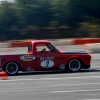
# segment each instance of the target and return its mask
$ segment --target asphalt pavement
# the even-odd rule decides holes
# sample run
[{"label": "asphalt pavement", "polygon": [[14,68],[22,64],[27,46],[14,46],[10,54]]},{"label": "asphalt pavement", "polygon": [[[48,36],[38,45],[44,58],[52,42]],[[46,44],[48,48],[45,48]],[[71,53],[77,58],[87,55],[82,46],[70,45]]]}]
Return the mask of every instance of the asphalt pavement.
[{"label": "asphalt pavement", "polygon": [[[81,70],[80,72],[74,73],[62,72],[58,71],[50,72],[23,72],[25,73],[20,72],[17,76],[9,76],[7,80],[0,80],[0,100],[100,100],[100,54],[90,54],[92,55],[91,68],[87,70]],[[76,50],[83,50],[83,47],[80,46],[76,47],[68,46],[65,48]],[[19,50],[24,50],[24,51],[28,48],[20,48]],[[18,50],[14,50],[17,51],[19,51]],[[6,49],[5,52],[7,49],[6,47]],[[10,52],[12,51],[7,51]]]}]

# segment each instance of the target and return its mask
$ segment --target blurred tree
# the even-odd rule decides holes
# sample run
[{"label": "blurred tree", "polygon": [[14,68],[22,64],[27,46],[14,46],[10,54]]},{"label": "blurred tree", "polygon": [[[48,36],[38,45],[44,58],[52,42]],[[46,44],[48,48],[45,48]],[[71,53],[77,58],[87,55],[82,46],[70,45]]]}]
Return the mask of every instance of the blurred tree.
[{"label": "blurred tree", "polygon": [[17,22],[17,18],[15,13],[15,9],[13,9],[12,5],[13,4],[8,2],[4,1],[6,2],[1,3],[0,8],[0,35],[8,37],[9,33],[9,29],[13,26],[15,26]]},{"label": "blurred tree", "polygon": [[56,22],[58,23],[58,26],[63,25],[65,25],[73,28],[77,28],[78,27],[78,23],[79,23],[86,20],[85,16],[86,14],[86,10],[85,12],[83,5],[84,5],[83,2],[85,1],[79,0],[54,0],[53,2],[53,6],[55,10],[55,14],[54,14]]},{"label": "blurred tree", "polygon": [[84,5],[85,10],[87,11],[87,15],[91,16],[95,18],[99,18],[100,20],[100,0],[85,0]]},{"label": "blurred tree", "polygon": [[80,21],[81,22],[89,21],[91,16],[92,18],[96,19],[98,19],[96,18],[100,19],[100,0],[83,0],[85,1],[81,0],[70,0],[68,13],[70,17],[68,19],[69,24],[71,24],[73,26],[77,25],[75,26],[79,25]]},{"label": "blurred tree", "polygon": [[67,25],[66,21],[68,14],[68,6],[69,0],[52,0],[52,9],[54,13],[53,12],[54,19],[53,17],[52,24],[53,24],[58,27],[58,26]]},{"label": "blurred tree", "polygon": [[68,14],[67,12],[68,15],[67,20],[66,20],[68,25],[74,28],[77,28],[79,25],[79,23],[86,20],[85,18],[86,12],[84,9],[83,4],[84,1],[80,0],[70,0],[69,4],[68,5]]},{"label": "blurred tree", "polygon": [[[5,1],[0,4],[0,34],[4,35],[5,34],[9,34],[9,29],[13,28],[17,29],[21,28],[22,30],[26,29],[30,30],[29,26],[30,27],[31,25],[31,31],[32,29],[32,28],[36,27],[36,29],[40,29],[43,27],[51,27],[49,26],[56,27],[64,27],[62,26],[66,27],[66,26],[71,28],[74,30],[78,29],[79,28],[82,30],[87,27],[89,25],[91,26],[87,28],[91,28],[90,29],[93,27],[95,28],[93,31],[93,33],[95,33],[94,31],[97,30],[96,32],[98,31],[100,23],[100,4],[100,0],[16,0],[14,1],[16,2],[12,3]],[[82,22],[90,23],[88,24],[80,24],[80,23],[84,23]],[[27,31],[22,31],[25,32],[29,32]],[[84,26],[86,25],[86,27]]]},{"label": "blurred tree", "polygon": [[49,25],[50,21],[51,23],[52,15],[52,10],[50,9],[51,7],[50,1],[41,0],[43,1],[39,0],[30,0],[24,1],[26,0],[15,0],[17,1],[17,5],[18,9],[17,9],[19,16],[19,17],[21,21],[21,24],[22,22],[24,27],[25,25],[25,27],[29,25],[33,25],[36,26],[41,27]]},{"label": "blurred tree", "polygon": [[3,2],[0,7],[0,27],[10,28],[11,26],[16,25],[17,19],[15,11],[16,10],[12,8],[12,4],[7,2]]}]

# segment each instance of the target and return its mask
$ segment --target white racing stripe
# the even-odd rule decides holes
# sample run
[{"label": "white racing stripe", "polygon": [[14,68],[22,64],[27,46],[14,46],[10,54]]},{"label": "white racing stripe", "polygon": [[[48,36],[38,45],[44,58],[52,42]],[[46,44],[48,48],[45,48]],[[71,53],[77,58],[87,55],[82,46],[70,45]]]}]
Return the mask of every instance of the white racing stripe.
[{"label": "white racing stripe", "polygon": [[71,79],[87,79],[100,78],[100,76],[83,76],[79,77],[64,77],[52,78],[42,78],[32,79],[34,78],[30,79],[17,79],[5,80],[0,80],[1,81],[28,81],[41,80],[58,80]]},{"label": "white racing stripe", "polygon": [[64,91],[52,91],[49,93],[70,93],[83,92],[97,92],[98,91],[99,93],[100,89],[91,89],[89,90],[76,90]]}]

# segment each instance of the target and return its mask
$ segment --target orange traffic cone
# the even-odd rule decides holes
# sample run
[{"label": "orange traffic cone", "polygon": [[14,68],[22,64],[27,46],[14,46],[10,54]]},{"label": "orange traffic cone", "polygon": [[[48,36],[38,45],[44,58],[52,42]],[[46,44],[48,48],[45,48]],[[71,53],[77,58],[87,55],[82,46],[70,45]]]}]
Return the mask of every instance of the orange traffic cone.
[{"label": "orange traffic cone", "polygon": [[8,77],[8,75],[6,71],[2,71],[1,73],[0,71],[0,75],[2,80],[6,80]]}]

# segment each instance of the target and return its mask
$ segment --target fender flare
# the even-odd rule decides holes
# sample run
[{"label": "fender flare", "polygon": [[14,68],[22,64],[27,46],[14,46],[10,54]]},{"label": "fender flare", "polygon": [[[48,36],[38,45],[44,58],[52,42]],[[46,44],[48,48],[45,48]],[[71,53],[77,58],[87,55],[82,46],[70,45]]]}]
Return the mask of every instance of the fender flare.
[{"label": "fender flare", "polygon": [[68,65],[68,62],[72,59],[79,59],[84,65],[84,61],[78,56],[74,56],[76,55],[72,56],[65,61],[67,62],[66,65]]}]

